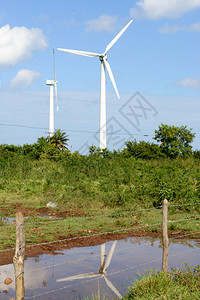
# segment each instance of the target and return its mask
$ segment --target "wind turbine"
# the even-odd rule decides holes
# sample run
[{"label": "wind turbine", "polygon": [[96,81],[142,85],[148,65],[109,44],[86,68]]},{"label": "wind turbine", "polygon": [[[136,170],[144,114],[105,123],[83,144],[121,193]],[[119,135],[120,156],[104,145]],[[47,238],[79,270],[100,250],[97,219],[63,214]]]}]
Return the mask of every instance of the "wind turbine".
[{"label": "wind turbine", "polygon": [[102,244],[101,246],[100,259],[100,268],[98,272],[86,273],[81,274],[64,278],[55,280],[58,282],[71,281],[79,279],[94,278],[102,277],[104,278],[106,283],[111,290],[116,294],[118,298],[122,298],[122,296],[119,292],[107,277],[107,270],[111,262],[112,256],[113,256],[117,241],[114,241],[111,248],[106,261],[105,257],[106,259],[105,250],[105,244]]},{"label": "wind turbine", "polygon": [[57,107],[57,112],[59,108],[58,107],[57,90],[57,84],[58,82],[56,80],[55,63],[55,53],[53,48],[53,53],[54,71],[54,80],[46,80],[46,85],[50,86],[50,100],[49,117],[49,137],[51,138],[54,134],[54,102],[53,87],[55,88],[55,92]]},{"label": "wind turbine", "polygon": [[108,52],[129,26],[132,22],[134,20],[131,20],[115,37],[107,46],[105,50],[102,54],[83,51],[59,48],[57,49],[63,51],[68,52],[74,54],[90,57],[99,57],[101,64],[101,83],[100,104],[100,119],[99,140],[99,145],[101,150],[106,148],[106,86],[105,69],[107,69],[107,71],[118,98],[119,99],[120,99],[119,95],[115,81],[111,68],[107,60],[107,54]]}]

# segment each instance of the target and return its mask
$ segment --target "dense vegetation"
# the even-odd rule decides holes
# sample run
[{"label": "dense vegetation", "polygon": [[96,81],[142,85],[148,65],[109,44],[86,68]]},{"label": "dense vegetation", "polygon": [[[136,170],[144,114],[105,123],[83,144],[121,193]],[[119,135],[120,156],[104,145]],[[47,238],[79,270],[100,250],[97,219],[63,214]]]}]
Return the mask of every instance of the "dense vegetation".
[{"label": "dense vegetation", "polygon": [[81,156],[77,153],[72,154],[67,151],[62,152],[47,144],[44,151],[34,145],[33,151],[28,151],[29,147],[26,145],[13,152],[12,146],[2,146],[0,153],[0,165],[1,173],[0,182],[1,192],[12,193],[27,197],[37,195],[44,203],[51,200],[64,204],[73,205],[81,205],[81,207],[92,204],[111,207],[118,206],[128,207],[137,206],[149,207],[153,205],[158,207],[164,198],[175,203],[186,203],[191,204],[199,201],[200,197],[200,161],[192,156],[184,159],[180,157],[172,160],[166,157],[150,159],[146,160],[127,154],[128,148],[122,153],[104,153],[105,157],[96,152],[89,156]]},{"label": "dense vegetation", "polygon": [[[26,230],[26,241],[31,243],[43,241],[42,233],[46,232],[45,239],[52,240],[71,234],[83,234],[97,230],[102,232],[153,223],[161,223],[161,212],[157,209],[165,198],[172,204],[181,205],[170,208],[171,217],[177,220],[187,218],[195,218],[191,222],[171,223],[169,229],[174,230],[198,232],[198,220],[200,205],[196,205],[200,199],[200,156],[198,151],[192,152],[185,143],[188,150],[179,152],[177,156],[171,155],[171,151],[167,152],[161,145],[145,142],[128,141],[122,151],[115,151],[111,152],[106,149],[102,151],[94,146],[89,147],[90,152],[89,156],[83,156],[76,152],[72,153],[66,148],[68,139],[65,133],[59,131],[51,139],[42,137],[34,144],[26,144],[22,146],[8,145],[0,145],[0,224],[1,228],[0,237],[0,248],[14,245],[14,229],[8,229],[4,224],[5,217],[13,217],[17,207],[22,207],[26,215],[33,217],[34,222],[39,218],[38,213],[50,202],[56,202],[57,206],[51,213],[64,217],[71,216],[102,215],[117,213],[116,217],[94,219],[88,219],[81,224],[74,222],[72,227],[70,220],[65,219],[65,223],[58,221],[56,230],[45,222],[40,227],[41,235],[35,235],[35,228],[30,224],[30,231]],[[152,210],[133,214],[119,215],[120,212],[140,210],[150,208]],[[158,232],[160,228],[149,227],[151,231]],[[5,243],[5,238],[9,234],[11,239]]]},{"label": "dense vegetation", "polygon": [[106,149],[102,151],[94,146],[90,146],[90,156],[83,156],[76,152],[71,154],[67,147],[68,136],[59,129],[51,139],[42,137],[34,144],[26,144],[22,146],[6,145],[0,145],[0,166],[1,174],[0,181],[1,193],[16,193],[24,197],[32,197],[37,196],[43,204],[52,200],[69,207],[85,208],[89,206],[92,210],[107,207],[122,207],[126,209],[136,207],[149,207],[161,205],[164,198],[178,204],[199,202],[200,196],[200,164],[198,151],[192,152],[189,143],[194,139],[194,134],[184,126],[179,128],[161,124],[154,138],[162,141],[161,145],[147,142],[128,141],[125,148],[121,151],[115,151],[111,152]]}]

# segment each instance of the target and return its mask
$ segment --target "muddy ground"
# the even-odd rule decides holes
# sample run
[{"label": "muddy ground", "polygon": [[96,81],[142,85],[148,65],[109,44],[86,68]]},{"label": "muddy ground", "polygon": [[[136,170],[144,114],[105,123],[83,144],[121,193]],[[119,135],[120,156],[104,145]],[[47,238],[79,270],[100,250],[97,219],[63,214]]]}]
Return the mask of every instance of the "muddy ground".
[{"label": "muddy ground", "polygon": [[[92,246],[99,245],[106,242],[114,240],[119,240],[128,237],[154,237],[158,237],[162,238],[161,233],[151,233],[143,231],[133,231],[135,232],[128,231],[130,232],[122,233],[104,234],[96,236],[90,236],[62,242],[49,243],[42,245],[31,246],[27,245],[25,251],[25,258],[30,257],[37,257],[42,254],[61,254],[59,251],[75,247],[79,247]],[[3,265],[12,263],[14,254],[14,250],[4,252],[0,252],[0,265]],[[176,237],[181,236],[185,233],[181,232],[169,232],[169,237]],[[59,239],[64,239],[73,238],[73,236],[63,236]],[[197,236],[191,237],[189,238],[197,238]]]}]

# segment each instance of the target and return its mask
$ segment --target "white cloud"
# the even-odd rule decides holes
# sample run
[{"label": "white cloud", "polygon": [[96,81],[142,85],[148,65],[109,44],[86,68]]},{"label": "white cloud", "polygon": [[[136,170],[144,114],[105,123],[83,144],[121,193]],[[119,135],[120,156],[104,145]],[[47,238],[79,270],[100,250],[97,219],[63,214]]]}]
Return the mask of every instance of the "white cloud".
[{"label": "white cloud", "polygon": [[49,21],[50,17],[49,15],[39,15],[38,19],[39,17],[39,21],[40,20],[44,22],[45,22]]},{"label": "white cloud", "polygon": [[166,33],[164,34],[171,33],[175,33],[180,30],[180,27],[176,26],[169,26],[166,24],[158,31],[161,33]]},{"label": "white cloud", "polygon": [[63,20],[61,23],[67,27],[70,27],[75,25],[75,21],[74,18],[72,18],[68,20]]},{"label": "white cloud", "polygon": [[46,38],[43,34],[42,30],[35,28],[29,29],[25,27],[15,27],[11,29],[8,24],[0,28],[0,67],[12,66],[24,59],[29,58],[32,56],[33,51],[47,48],[47,43]]},{"label": "white cloud", "polygon": [[24,69],[23,69],[19,71],[18,72],[14,78],[10,80],[10,87],[12,87],[13,88],[18,86],[23,85],[27,86],[32,84],[34,80],[40,77],[41,75],[41,73],[40,72]]},{"label": "white cloud", "polygon": [[180,81],[177,82],[176,85],[189,88],[196,89],[200,89],[200,78],[187,78],[185,79],[184,79]]},{"label": "white cloud", "polygon": [[97,19],[90,20],[85,23],[86,25],[86,32],[95,31],[103,31],[112,32],[116,29],[117,17],[115,16],[106,15],[102,15]]},{"label": "white cloud", "polygon": [[159,30],[162,33],[176,33],[177,31],[196,32],[200,32],[200,23],[195,23],[189,26],[168,26],[167,24],[163,26],[164,27]]},{"label": "white cloud", "polygon": [[191,10],[196,8],[200,8],[200,0],[140,0],[136,2],[136,7],[135,7],[130,10],[131,17],[136,18],[158,19],[163,18],[163,17],[173,19],[178,18],[185,14],[187,12]]}]

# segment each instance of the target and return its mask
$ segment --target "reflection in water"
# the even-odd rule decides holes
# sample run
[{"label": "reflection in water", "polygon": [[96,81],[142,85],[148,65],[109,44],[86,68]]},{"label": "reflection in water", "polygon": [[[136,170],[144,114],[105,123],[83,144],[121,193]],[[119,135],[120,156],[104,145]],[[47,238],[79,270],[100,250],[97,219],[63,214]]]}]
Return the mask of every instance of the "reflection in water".
[{"label": "reflection in water", "polygon": [[57,282],[70,281],[76,280],[77,279],[81,279],[90,278],[99,277],[99,276],[104,278],[107,285],[115,294],[118,298],[122,298],[122,296],[119,292],[107,277],[107,270],[111,262],[112,257],[116,246],[117,241],[114,241],[111,248],[107,258],[106,260],[105,249],[105,243],[101,245],[101,247],[100,252],[101,250],[100,259],[100,267],[98,273],[92,272],[94,273],[86,273],[73,276],[64,278],[62,279],[58,279]]},{"label": "reflection in water", "polygon": [[[100,246],[75,248],[58,253],[63,255],[42,255],[36,258],[28,258],[25,262],[25,299],[47,300],[60,299],[58,300],[77,299],[94,295],[100,290],[101,298],[121,298],[127,290],[127,287],[137,278],[139,273],[143,273],[147,270],[151,269],[160,270],[162,261],[162,248],[160,239],[146,238],[135,238],[135,237],[113,242],[109,242]],[[174,267],[184,268],[183,261],[193,266],[199,263],[200,251],[200,240],[187,240],[171,239],[169,251],[169,268]],[[14,274],[13,265],[11,265],[0,266],[0,299],[5,300],[14,297],[14,282],[7,286],[3,283],[6,278],[14,279]],[[108,254],[106,256],[106,249]]]}]

